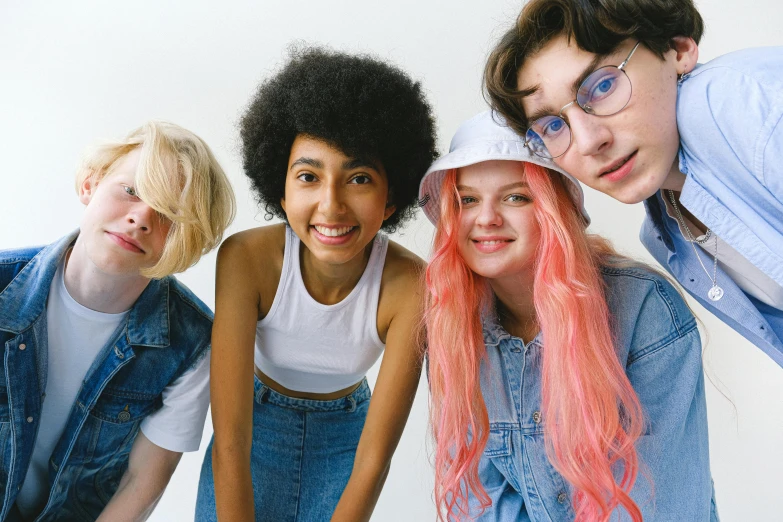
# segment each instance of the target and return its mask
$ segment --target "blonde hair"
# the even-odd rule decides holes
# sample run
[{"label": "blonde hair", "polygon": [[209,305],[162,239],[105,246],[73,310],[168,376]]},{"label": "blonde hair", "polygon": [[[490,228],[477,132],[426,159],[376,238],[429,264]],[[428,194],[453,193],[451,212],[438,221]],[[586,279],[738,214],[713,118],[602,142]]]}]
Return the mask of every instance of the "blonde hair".
[{"label": "blonde hair", "polygon": [[[141,150],[135,180],[135,189],[140,199],[172,223],[161,258],[154,266],[140,270],[143,276],[157,279],[186,270],[219,244],[225,230],[233,220],[235,213],[235,199],[229,180],[205,142],[193,133],[175,124],[157,121],[150,121],[129,133],[124,139],[100,144],[89,150],[76,176],[77,193],[86,179],[96,183],[111,174],[116,161],[135,149]],[[172,160],[176,165],[176,171],[170,168]]]}]

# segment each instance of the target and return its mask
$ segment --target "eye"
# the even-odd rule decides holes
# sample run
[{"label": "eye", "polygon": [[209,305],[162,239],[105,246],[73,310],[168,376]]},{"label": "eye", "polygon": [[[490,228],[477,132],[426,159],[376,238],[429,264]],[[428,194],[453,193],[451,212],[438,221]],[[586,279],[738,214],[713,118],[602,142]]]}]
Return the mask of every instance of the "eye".
[{"label": "eye", "polygon": [[370,183],[372,181],[370,177],[368,175],[364,174],[359,174],[355,176],[348,182],[354,184],[359,184],[361,185]]},{"label": "eye", "polygon": [[470,196],[464,196],[460,198],[460,201],[463,206],[472,204],[473,203],[477,202],[477,198]]},{"label": "eye", "polygon": [[565,120],[557,116],[545,116],[535,121],[531,127],[533,132],[545,140],[550,140],[558,136],[563,131],[566,126]]},{"label": "eye", "polygon": [[531,199],[527,196],[520,194],[509,194],[504,200],[509,202],[516,203],[527,203],[531,202]]},{"label": "eye", "polygon": [[137,193],[135,189],[131,186],[123,185],[124,190],[129,196],[133,197],[137,197]]},{"label": "eye", "polygon": [[306,172],[304,173],[297,175],[297,179],[306,183],[311,183],[316,181],[317,179],[315,175],[311,173]]},{"label": "eye", "polygon": [[589,77],[580,91],[587,94],[587,99],[586,104],[593,105],[598,102],[603,100],[608,97],[616,90],[618,80],[616,71],[612,70],[614,68],[604,68],[610,71],[604,70],[597,73],[595,78]]}]

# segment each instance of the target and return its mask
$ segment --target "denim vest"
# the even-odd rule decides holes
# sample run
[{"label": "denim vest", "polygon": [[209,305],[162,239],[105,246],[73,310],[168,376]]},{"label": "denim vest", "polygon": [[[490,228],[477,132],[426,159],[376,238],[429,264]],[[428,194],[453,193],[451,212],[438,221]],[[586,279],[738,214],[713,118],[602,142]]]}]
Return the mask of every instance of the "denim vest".
[{"label": "denim vest", "polygon": [[[717,520],[710,471],[706,403],[701,358],[701,342],[695,320],[678,292],[661,276],[640,268],[603,268],[607,304],[611,315],[619,358],[644,410],[647,430],[635,445],[642,468],[631,494],[647,521],[664,522],[676,521],[705,522]],[[544,430],[547,422],[546,412],[542,411],[542,358],[547,346],[542,334],[526,345],[508,333],[493,318],[484,318],[484,335],[487,357],[481,368],[481,390],[487,407],[490,424],[489,438],[479,465],[479,477],[493,504],[477,521],[569,522],[574,519],[573,490],[548,459]],[[611,520],[629,520],[624,511],[613,513]],[[478,504],[475,497],[470,497],[471,513],[477,515]]]},{"label": "denim vest", "polygon": [[[71,410],[65,429],[49,461],[49,500],[37,521],[66,520],[95,520],[112,497],[128,464],[129,453],[139,429],[141,420],[161,407],[163,389],[208,354],[212,321],[210,309],[172,276],[158,280],[152,280],[131,309],[125,321],[102,349],[90,367]],[[29,466],[38,430],[47,376],[47,327],[46,304],[51,283],[61,258],[78,235],[78,231],[47,247],[0,251],[0,345],[4,350],[0,365],[0,490],[3,496],[0,520],[14,522],[19,516],[14,504]]]},{"label": "denim vest", "polygon": [[[677,123],[680,136],[679,168],[687,177],[679,199],[688,210],[722,239],[778,284],[783,286],[783,46],[737,51],[700,65],[682,79],[679,87],[677,105]],[[767,305],[744,293],[719,266],[716,281],[726,293],[717,303],[706,298],[712,283],[702,268],[690,244],[685,241],[675,221],[666,214],[664,203],[659,192],[646,201],[647,216],[640,233],[642,242],[651,254],[706,308],[783,366],[783,312]],[[706,266],[711,270],[712,258],[701,254]]]}]

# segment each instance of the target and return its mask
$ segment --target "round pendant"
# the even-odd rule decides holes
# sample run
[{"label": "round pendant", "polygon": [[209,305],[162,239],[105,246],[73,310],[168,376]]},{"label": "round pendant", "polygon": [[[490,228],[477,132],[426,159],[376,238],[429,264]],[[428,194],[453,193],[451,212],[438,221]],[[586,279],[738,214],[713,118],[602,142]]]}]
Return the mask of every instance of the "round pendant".
[{"label": "round pendant", "polygon": [[716,285],[714,285],[708,292],[708,296],[712,301],[716,301],[720,300],[723,296],[724,292],[722,288]]}]

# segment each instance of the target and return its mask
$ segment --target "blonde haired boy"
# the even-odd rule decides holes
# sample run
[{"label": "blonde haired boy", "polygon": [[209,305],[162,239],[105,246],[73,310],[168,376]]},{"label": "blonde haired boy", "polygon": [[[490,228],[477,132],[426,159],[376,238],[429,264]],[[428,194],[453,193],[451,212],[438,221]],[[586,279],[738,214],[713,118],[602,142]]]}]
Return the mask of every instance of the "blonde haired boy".
[{"label": "blonde haired boy", "polygon": [[194,265],[202,255],[217,246],[234,215],[234,198],[230,183],[206,144],[194,134],[171,123],[149,122],[120,141],[101,145],[90,152],[76,178],[77,193],[85,208],[79,229],[49,246],[0,251],[0,347],[5,347],[0,365],[0,521],[67,519],[113,521],[144,519],[152,511],[184,452],[198,449],[209,400],[208,386],[211,310],[171,275]]}]

